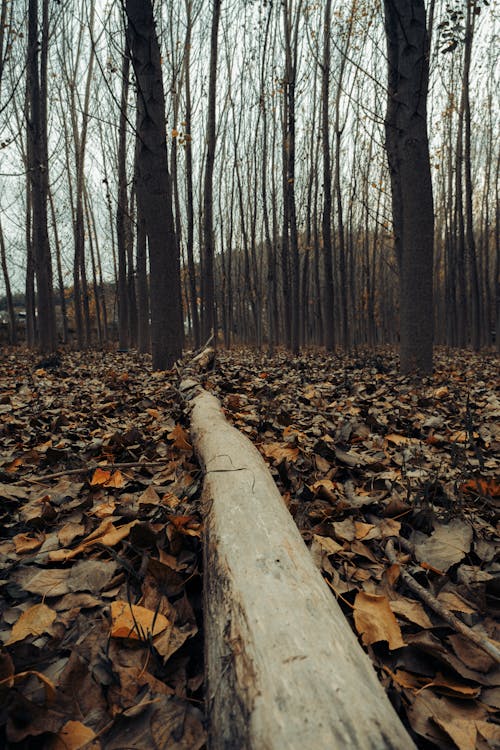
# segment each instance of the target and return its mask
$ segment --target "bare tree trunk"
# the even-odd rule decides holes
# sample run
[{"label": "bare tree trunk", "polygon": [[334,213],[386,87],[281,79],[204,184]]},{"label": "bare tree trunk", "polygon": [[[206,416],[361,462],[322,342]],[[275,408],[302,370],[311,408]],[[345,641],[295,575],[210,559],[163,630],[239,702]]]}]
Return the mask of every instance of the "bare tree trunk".
[{"label": "bare tree trunk", "polygon": [[473,193],[471,169],[471,115],[469,81],[475,17],[473,3],[467,3],[463,83],[464,111],[464,152],[465,186],[466,238],[468,267],[469,271],[470,295],[470,306],[471,342],[474,350],[478,351],[480,347],[480,301],[476,251],[473,222]]},{"label": "bare tree trunk", "polygon": [[331,207],[332,203],[331,184],[330,140],[329,129],[329,93],[330,71],[331,0],[326,0],[325,6],[322,74],[322,132],[323,154],[323,210],[322,223],[323,255],[325,278],[324,338],[324,343],[327,350],[332,351],[335,346],[334,311],[334,289],[331,234]]},{"label": "bare tree trunk", "polygon": [[6,248],[2,226],[0,220],[0,257],[5,288],[8,316],[9,340],[10,345],[17,345],[17,322],[14,308],[7,262]]},{"label": "bare tree trunk", "polygon": [[[27,68],[30,94],[30,115],[27,123],[31,142],[29,153],[31,158],[29,166],[32,192],[33,222],[33,255],[37,285],[39,344],[40,350],[44,353],[49,353],[55,350],[57,344],[53,292],[51,259],[48,233],[47,210],[48,179],[47,136],[47,114],[46,110],[47,92],[48,15],[48,0],[43,0],[42,13],[42,40],[40,48],[38,42],[38,0],[29,0],[28,25],[28,64]],[[40,69],[38,61],[40,53]]]},{"label": "bare tree trunk", "polygon": [[118,274],[118,349],[124,351],[128,350],[129,344],[127,278],[127,243],[128,199],[126,161],[127,123],[127,113],[130,59],[127,48],[122,57],[120,114],[119,119],[118,172],[118,196],[116,212]]},{"label": "bare tree trunk", "polygon": [[291,323],[290,348],[295,355],[299,352],[300,310],[300,274],[298,240],[295,194],[295,91],[297,67],[297,49],[298,31],[300,20],[301,0],[298,5],[293,18],[293,0],[283,0],[283,19],[285,42],[285,89],[287,101],[287,114],[285,126],[285,152],[286,156],[285,165],[285,212],[289,235],[289,244],[291,265]]},{"label": "bare tree trunk", "polygon": [[429,61],[424,0],[384,0],[385,21],[388,59],[388,99],[386,119],[386,146],[390,168],[393,203],[393,220],[399,260],[400,278],[400,366],[402,373],[417,371],[427,373],[432,371],[433,349],[433,256],[434,222],[432,188],[426,118]]},{"label": "bare tree trunk", "polygon": [[207,130],[206,140],[207,144],[204,183],[203,218],[205,293],[204,305],[203,336],[205,341],[213,330],[215,345],[217,342],[217,328],[214,281],[214,260],[215,248],[213,224],[213,176],[215,156],[216,132],[216,98],[218,39],[218,33],[221,5],[222,0],[213,0],[213,5],[211,37],[208,99]]},{"label": "bare tree trunk", "polygon": [[68,341],[69,334],[68,331],[68,318],[62,269],[61,250],[60,241],[57,226],[57,222],[52,191],[49,186],[48,195],[52,221],[54,235],[56,254],[56,261],[59,291],[61,314],[63,327],[62,336],[62,340],[65,345]]},{"label": "bare tree trunk", "polygon": [[126,9],[128,20],[128,37],[138,90],[139,144],[137,159],[137,196],[139,212],[144,219],[149,243],[151,278],[151,331],[153,368],[162,370],[171,368],[182,352],[183,329],[182,322],[180,268],[172,208],[172,191],[167,159],[164,93],[162,77],[160,52],[155,27],[151,0],[126,0]]},{"label": "bare tree trunk", "polygon": [[186,207],[187,221],[186,248],[188,267],[191,314],[194,338],[194,345],[197,350],[201,345],[201,338],[196,277],[193,248],[194,248],[194,208],[193,185],[193,165],[191,139],[191,82],[190,71],[191,49],[192,15],[192,0],[185,0],[187,18],[186,22],[185,55],[185,126],[187,137],[185,143],[186,169],[186,186],[187,200]]}]

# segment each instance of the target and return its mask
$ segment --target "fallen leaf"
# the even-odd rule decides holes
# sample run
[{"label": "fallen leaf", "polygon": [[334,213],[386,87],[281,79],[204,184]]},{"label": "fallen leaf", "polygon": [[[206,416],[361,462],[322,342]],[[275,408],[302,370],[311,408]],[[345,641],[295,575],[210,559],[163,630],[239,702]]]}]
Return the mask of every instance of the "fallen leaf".
[{"label": "fallen leaf", "polygon": [[443,572],[447,572],[451,566],[459,562],[470,551],[473,535],[472,526],[459,519],[452,519],[449,523],[445,524],[436,523],[434,533],[428,538],[415,544],[415,556],[419,562],[425,562]]},{"label": "fallen leaf", "polygon": [[405,597],[402,597],[395,600],[390,601],[391,610],[396,614],[401,616],[408,621],[416,624],[423,628],[432,628],[433,626],[432,622],[425,611],[424,607],[419,602]]},{"label": "fallen leaf", "polygon": [[487,497],[496,498],[500,497],[500,484],[493,479],[476,478],[472,478],[461,484],[459,489],[466,494],[473,495],[477,495]]},{"label": "fallen leaf", "polygon": [[45,604],[41,603],[33,606],[21,614],[18,621],[13,626],[10,638],[4,645],[11,645],[30,636],[39,636],[45,633],[51,633],[51,628],[54,621],[56,619],[57,613]]},{"label": "fallen leaf", "polygon": [[405,646],[399,626],[390,606],[388,599],[384,596],[379,596],[361,591],[357,593],[354,603],[354,620],[357,631],[361,638],[364,645],[369,645],[381,641],[387,641],[389,648],[393,650]]},{"label": "fallen leaf", "polygon": [[66,723],[51,743],[49,743],[48,750],[79,750],[84,747],[93,740],[96,736],[95,732],[89,727],[78,721],[71,720]]},{"label": "fallen leaf", "polygon": [[192,452],[192,447],[188,441],[188,433],[184,430],[180,424],[176,424],[172,431],[167,436],[169,440],[173,441],[173,446],[178,449],[182,451]]},{"label": "fallen leaf", "polygon": [[290,446],[285,443],[274,442],[261,445],[261,450],[267,458],[273,459],[278,463],[279,463],[285,460],[292,462],[292,463],[298,459],[299,453],[299,448]]},{"label": "fallen leaf", "polygon": [[101,486],[106,484],[111,478],[111,472],[100,468],[96,468],[90,482],[91,486]]},{"label": "fallen leaf", "polygon": [[22,533],[13,537],[12,541],[14,542],[16,553],[21,554],[34,551],[40,548],[45,540],[45,534],[40,533],[33,537],[27,534]]},{"label": "fallen leaf", "polygon": [[124,638],[147,641],[149,637],[154,637],[158,635],[168,628],[170,624],[168,619],[163,615],[138,605],[129,604],[128,602],[119,600],[111,603],[111,615],[112,621],[111,636],[115,638]]},{"label": "fallen leaf", "polygon": [[117,566],[113,561],[84,560],[75,564],[70,568],[45,568],[35,571],[30,567],[24,567],[11,574],[11,579],[19,585],[26,591],[43,596],[52,597],[61,596],[70,592],[90,591],[92,593],[97,593],[103,590],[114,574]]}]

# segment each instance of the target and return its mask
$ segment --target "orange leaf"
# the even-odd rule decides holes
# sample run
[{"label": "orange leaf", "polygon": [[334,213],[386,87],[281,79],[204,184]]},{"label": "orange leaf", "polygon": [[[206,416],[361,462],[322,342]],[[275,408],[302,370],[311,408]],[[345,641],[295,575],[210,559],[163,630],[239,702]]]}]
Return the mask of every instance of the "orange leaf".
[{"label": "orange leaf", "polygon": [[22,464],[23,463],[21,458],[17,458],[8,464],[3,468],[9,473],[15,473],[15,472]]},{"label": "orange leaf", "polygon": [[170,623],[168,619],[163,615],[138,605],[134,605],[122,600],[112,602],[111,607],[111,615],[112,621],[111,636],[117,638],[128,638],[136,640],[147,640],[150,636],[154,637],[166,630]]},{"label": "orange leaf", "polygon": [[478,495],[494,498],[500,497],[500,484],[493,479],[476,478],[472,478],[464,482],[460,487],[461,491],[465,493],[465,494]]},{"label": "orange leaf", "polygon": [[111,472],[104,470],[100,468],[97,468],[94,473],[90,483],[92,487],[93,486],[98,486],[106,484],[110,480],[111,476]]}]

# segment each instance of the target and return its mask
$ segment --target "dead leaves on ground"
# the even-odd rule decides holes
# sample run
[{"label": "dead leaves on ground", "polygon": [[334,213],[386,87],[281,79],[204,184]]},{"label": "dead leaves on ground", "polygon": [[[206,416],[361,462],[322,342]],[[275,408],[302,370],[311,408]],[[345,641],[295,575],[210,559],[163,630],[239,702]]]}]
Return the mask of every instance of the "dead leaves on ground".
[{"label": "dead leaves on ground", "polygon": [[[497,390],[497,361],[468,353],[455,356],[437,352],[435,374],[421,383],[397,374],[397,363],[390,351],[365,357],[327,356],[317,352],[291,360],[284,352],[271,359],[244,351],[219,355],[217,370],[209,375],[208,385],[220,395],[228,417],[259,446],[317,563],[373,661],[397,710],[407,721],[418,746],[465,750],[499,747],[500,668],[490,656],[455,631],[409,591],[400,575],[401,565],[447,609],[493,642],[500,642],[500,577],[498,516],[499,496],[500,401]],[[397,565],[391,565],[384,553],[388,537],[401,544]]]},{"label": "dead leaves on ground", "polygon": [[183,415],[165,375],[146,376],[143,363],[133,356],[67,354],[49,367],[37,368],[32,355],[18,353],[0,364],[2,407],[0,470],[0,522],[4,531],[0,544],[0,718],[0,746],[60,750],[71,748],[169,747],[175,750],[199,749],[206,743],[203,721],[200,547],[201,523],[195,506],[201,479],[182,423]]}]

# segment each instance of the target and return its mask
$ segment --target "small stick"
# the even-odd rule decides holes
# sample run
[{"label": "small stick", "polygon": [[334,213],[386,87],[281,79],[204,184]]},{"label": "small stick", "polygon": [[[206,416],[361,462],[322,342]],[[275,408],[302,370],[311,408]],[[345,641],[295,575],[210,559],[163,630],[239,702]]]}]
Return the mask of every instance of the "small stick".
[{"label": "small stick", "polygon": [[165,464],[165,460],[156,460],[158,461],[145,462],[137,461],[135,462],[115,463],[103,465],[99,464],[91,467],[84,467],[64,471],[60,471],[52,474],[48,474],[37,477],[30,477],[16,482],[13,484],[26,483],[24,482],[35,483],[47,480],[59,478],[66,476],[74,476],[83,473],[93,471],[98,468],[104,469],[115,469],[141,467],[152,467]]},{"label": "small stick", "polygon": [[453,614],[441,605],[441,604],[430,592],[422,586],[403,568],[396,555],[393,541],[389,539],[385,548],[385,553],[391,564],[397,564],[400,569],[400,575],[410,589],[425,602],[428,606],[454,629],[462,635],[470,640],[494,659],[498,663],[500,663],[500,649],[491,641],[485,636],[479,634],[471,628],[466,625]]}]

